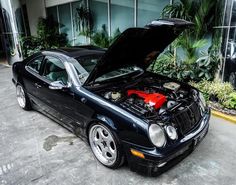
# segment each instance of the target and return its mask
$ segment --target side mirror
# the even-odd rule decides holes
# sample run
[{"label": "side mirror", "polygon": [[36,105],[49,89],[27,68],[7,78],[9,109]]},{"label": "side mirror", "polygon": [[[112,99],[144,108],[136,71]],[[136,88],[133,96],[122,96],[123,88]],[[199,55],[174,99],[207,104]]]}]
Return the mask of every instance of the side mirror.
[{"label": "side mirror", "polygon": [[65,85],[64,84],[62,81],[53,81],[55,82],[51,82],[49,86],[49,89],[56,90],[60,90],[68,87]]}]

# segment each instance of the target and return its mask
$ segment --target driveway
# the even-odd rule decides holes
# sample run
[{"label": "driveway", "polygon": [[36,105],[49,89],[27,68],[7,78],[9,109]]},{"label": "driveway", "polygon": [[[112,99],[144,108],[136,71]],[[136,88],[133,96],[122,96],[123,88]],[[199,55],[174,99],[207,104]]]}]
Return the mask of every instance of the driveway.
[{"label": "driveway", "polygon": [[125,184],[186,185],[211,185],[215,184],[224,185],[229,185],[236,184],[236,125],[230,123],[226,121],[212,116],[210,123],[210,129],[208,134],[196,150],[189,156],[177,165],[162,175],[154,178],[142,176],[130,171],[128,167],[124,166],[117,170],[111,170],[104,167],[94,159],[93,155],[88,146],[82,141],[54,122],[37,112],[33,111],[26,112],[20,108],[17,104],[15,96],[15,89],[11,81],[11,69],[0,65],[0,185],[10,184],[15,185],[22,185],[35,184],[42,185],[47,184],[51,185],[90,184],[110,185],[115,184],[125,185]]}]

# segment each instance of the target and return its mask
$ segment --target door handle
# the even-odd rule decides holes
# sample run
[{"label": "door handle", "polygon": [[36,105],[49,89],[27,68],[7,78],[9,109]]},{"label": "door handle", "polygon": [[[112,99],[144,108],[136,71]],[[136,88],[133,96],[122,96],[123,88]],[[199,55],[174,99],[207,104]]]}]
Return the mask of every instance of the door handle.
[{"label": "door handle", "polygon": [[35,84],[36,88],[41,88],[42,86],[40,84],[36,83]]}]

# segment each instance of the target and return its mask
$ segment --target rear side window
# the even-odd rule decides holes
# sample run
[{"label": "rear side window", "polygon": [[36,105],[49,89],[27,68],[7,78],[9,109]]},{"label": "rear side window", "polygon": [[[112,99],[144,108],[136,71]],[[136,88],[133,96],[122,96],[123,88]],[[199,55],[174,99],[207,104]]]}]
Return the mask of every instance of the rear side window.
[{"label": "rear side window", "polygon": [[43,56],[39,56],[41,57],[38,57],[30,61],[27,66],[29,67],[27,68],[29,68],[34,71],[34,72],[39,73],[42,61],[43,61]]}]

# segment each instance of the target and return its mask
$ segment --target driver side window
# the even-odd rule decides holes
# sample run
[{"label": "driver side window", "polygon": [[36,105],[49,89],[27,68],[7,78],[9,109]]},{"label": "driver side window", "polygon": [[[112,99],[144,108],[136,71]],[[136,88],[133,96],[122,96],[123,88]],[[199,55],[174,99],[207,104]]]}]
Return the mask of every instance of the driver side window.
[{"label": "driver side window", "polygon": [[61,81],[66,85],[68,81],[68,76],[65,68],[63,64],[59,59],[52,57],[47,56],[45,59],[45,61],[43,75],[46,79],[52,82],[57,81]]},{"label": "driver side window", "polygon": [[38,57],[34,59],[27,64],[27,66],[30,70],[36,72],[34,73],[39,73],[41,66],[41,64],[43,60],[43,56],[39,56],[41,57]]}]

